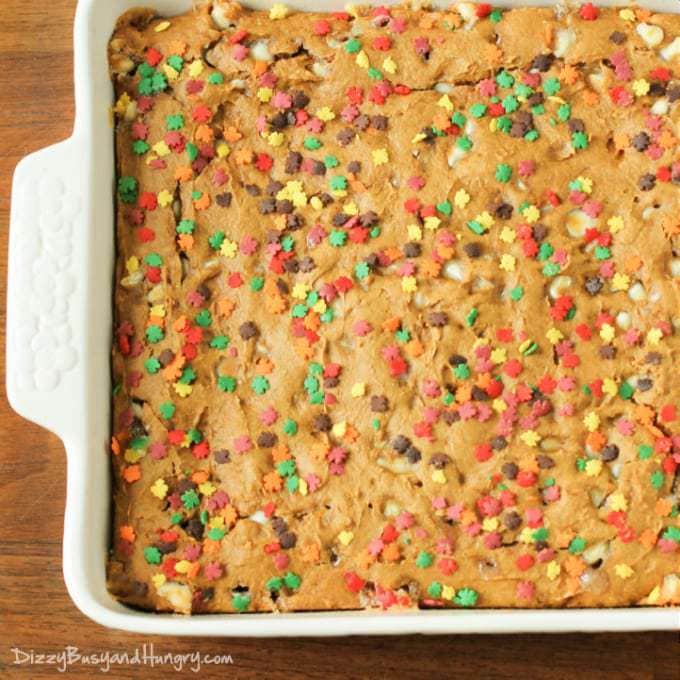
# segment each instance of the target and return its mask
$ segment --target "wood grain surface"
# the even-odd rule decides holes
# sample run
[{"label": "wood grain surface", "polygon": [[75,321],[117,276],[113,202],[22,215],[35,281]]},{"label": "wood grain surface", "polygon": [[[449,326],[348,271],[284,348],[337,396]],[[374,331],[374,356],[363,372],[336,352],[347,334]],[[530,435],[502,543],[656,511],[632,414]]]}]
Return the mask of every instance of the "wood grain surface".
[{"label": "wood grain surface", "polygon": [[[0,678],[38,678],[59,676],[58,665],[18,663],[13,648],[37,654],[57,654],[72,645],[85,655],[134,651],[153,642],[155,654],[200,652],[211,655],[231,655],[234,664],[222,667],[202,665],[201,677],[273,678],[445,678],[593,678],[680,679],[678,634],[578,635],[355,637],[337,639],[271,640],[147,638],[105,629],[87,620],[70,601],[61,574],[62,519],[65,488],[65,464],[62,443],[47,432],[22,420],[8,408],[4,385],[6,250],[11,177],[16,162],[24,155],[69,136],[72,127],[73,113],[71,40],[75,0],[0,0],[0,227],[3,237],[0,253],[0,331],[2,339],[0,421]],[[176,675],[171,665],[144,667],[112,664],[109,678],[167,678]],[[77,664],[68,667],[69,674],[92,679],[101,675],[95,667]]]}]

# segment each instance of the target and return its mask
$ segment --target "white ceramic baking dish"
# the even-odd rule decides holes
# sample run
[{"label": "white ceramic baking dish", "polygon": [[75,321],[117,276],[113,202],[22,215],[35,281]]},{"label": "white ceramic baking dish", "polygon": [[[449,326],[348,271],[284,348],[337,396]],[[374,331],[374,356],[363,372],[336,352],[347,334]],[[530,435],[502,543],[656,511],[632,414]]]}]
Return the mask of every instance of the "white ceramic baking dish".
[{"label": "white ceramic baking dish", "polygon": [[[106,592],[105,567],[110,535],[110,483],[107,447],[110,423],[110,373],[112,271],[114,256],[114,152],[109,116],[112,94],[107,65],[107,43],[119,14],[134,6],[148,5],[169,16],[189,9],[193,0],[79,0],[74,27],[76,120],[71,138],[24,158],[14,173],[9,260],[7,332],[7,389],[10,403],[18,413],[55,433],[63,440],[67,454],[68,474],[63,553],[64,576],[70,595],[83,613],[104,626],[149,634],[220,636],[323,636],[355,634],[560,632],[572,631],[624,631],[680,628],[680,610],[647,608],[572,610],[465,610],[390,612],[351,612],[183,616],[137,612],[118,603]],[[292,8],[334,11],[343,9],[343,0],[288,0]],[[678,0],[638,3],[658,11],[680,11]],[[549,2],[496,0],[494,6],[545,5]],[[267,8],[272,1],[250,0],[248,7]],[[379,4],[393,4],[395,0],[380,0]]]}]

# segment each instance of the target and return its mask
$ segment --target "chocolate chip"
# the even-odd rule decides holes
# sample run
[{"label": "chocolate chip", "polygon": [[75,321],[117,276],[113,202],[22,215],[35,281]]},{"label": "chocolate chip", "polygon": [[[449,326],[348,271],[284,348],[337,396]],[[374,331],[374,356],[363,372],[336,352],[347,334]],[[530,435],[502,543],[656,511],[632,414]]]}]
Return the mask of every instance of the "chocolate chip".
[{"label": "chocolate chip", "polygon": [[383,413],[387,411],[389,407],[389,402],[387,397],[383,395],[373,395],[370,400],[371,412]]},{"label": "chocolate chip", "polygon": [[527,102],[529,106],[533,107],[538,106],[544,103],[545,99],[543,92],[534,92],[528,97]]},{"label": "chocolate chip", "polygon": [[288,524],[283,518],[279,517],[273,517],[271,522],[273,530],[279,535],[286,532],[288,529]]},{"label": "chocolate chip", "polygon": [[442,417],[447,425],[451,425],[457,422],[461,419],[460,413],[455,410],[446,410],[442,413]]},{"label": "chocolate chip", "polygon": [[467,363],[467,359],[463,356],[458,354],[454,354],[449,357],[448,361],[451,366],[456,366]]},{"label": "chocolate chip", "polygon": [[471,393],[473,400],[478,401],[486,401],[490,398],[487,392],[483,389],[476,385],[472,387]]},{"label": "chocolate chip", "polygon": [[286,217],[286,229],[294,231],[302,227],[304,223],[303,219],[300,215],[296,214],[287,214]]},{"label": "chocolate chip", "polygon": [[132,420],[130,427],[130,433],[133,438],[143,437],[147,435],[147,431],[142,422],[139,418],[135,416]]},{"label": "chocolate chip", "polygon": [[499,219],[505,220],[509,220],[512,216],[513,212],[513,205],[503,202],[496,206],[494,212],[495,216]]},{"label": "chocolate chip", "polygon": [[609,40],[618,46],[626,42],[627,38],[625,34],[619,31],[615,31],[609,35]]},{"label": "chocolate chip", "polygon": [[523,138],[529,130],[528,126],[518,121],[514,121],[512,125],[509,133],[512,138],[519,139]]},{"label": "chocolate chip", "polygon": [[546,226],[541,223],[539,223],[532,226],[532,234],[533,238],[536,242],[540,242],[547,236],[548,230]]},{"label": "chocolate chip", "polygon": [[519,470],[518,466],[514,463],[510,462],[504,464],[501,469],[501,471],[506,478],[513,480],[517,477]]},{"label": "chocolate chip", "polygon": [[283,265],[286,272],[291,273],[297,273],[299,269],[299,264],[296,258],[291,258],[284,261]]},{"label": "chocolate chip", "polygon": [[650,173],[646,173],[639,178],[638,182],[638,186],[641,191],[648,191],[654,188],[656,183],[656,179],[655,175]]},{"label": "chocolate chip", "polygon": [[197,540],[201,540],[203,536],[204,532],[204,526],[199,518],[190,518],[187,522],[184,528],[185,531],[188,535]]},{"label": "chocolate chip", "polygon": [[576,118],[571,118],[568,123],[568,128],[570,133],[585,132],[585,125],[582,119]]},{"label": "chocolate chip", "polygon": [[350,218],[350,216],[343,212],[339,212],[334,214],[332,218],[332,224],[337,227],[342,226],[348,222]]},{"label": "chocolate chip", "polygon": [[217,464],[227,464],[230,460],[230,451],[223,449],[213,452],[213,458]]},{"label": "chocolate chip", "polygon": [[275,433],[266,431],[261,433],[258,437],[257,442],[258,447],[263,448],[269,448],[273,447],[276,443],[278,439],[277,435]]},{"label": "chocolate chip", "polygon": [[554,460],[550,457],[545,455],[538,455],[536,459],[538,465],[540,469],[548,469],[553,468],[555,464]]},{"label": "chocolate chip", "polygon": [[205,301],[209,300],[211,296],[211,292],[208,286],[204,283],[197,287],[196,292],[202,296]]},{"label": "chocolate chip", "polygon": [[173,552],[177,550],[177,542],[171,542],[159,541],[154,544],[157,549],[163,554],[168,554]]},{"label": "chocolate chip", "polygon": [[680,85],[673,85],[667,88],[667,95],[670,103],[672,103],[680,99]]},{"label": "chocolate chip", "polygon": [[148,591],[148,584],[137,580],[134,580],[131,585],[131,594],[136,597],[143,597],[147,595]]},{"label": "chocolate chip", "polygon": [[292,549],[296,545],[297,539],[296,535],[291,532],[283,532],[279,537],[279,542],[281,546],[284,550]]},{"label": "chocolate chip", "polygon": [[370,126],[371,122],[369,117],[365,114],[361,114],[354,119],[353,124],[361,131],[367,130]]},{"label": "chocolate chip", "polygon": [[504,515],[503,520],[503,524],[510,530],[514,530],[518,528],[522,524],[522,520],[519,514],[514,511],[510,511]]},{"label": "chocolate chip", "polygon": [[494,437],[491,441],[491,447],[495,450],[502,450],[506,448],[508,444],[507,440],[503,435],[499,435]]},{"label": "chocolate chip", "polygon": [[216,201],[219,206],[224,208],[228,208],[231,204],[232,200],[232,194],[229,192],[225,192],[217,195],[216,197]]},{"label": "chocolate chip", "polygon": [[601,452],[601,456],[602,460],[606,462],[610,462],[618,458],[619,454],[619,447],[614,444],[609,444],[603,448]]},{"label": "chocolate chip", "polygon": [[253,322],[249,321],[242,324],[239,328],[239,334],[243,340],[248,340],[260,335],[257,326]]},{"label": "chocolate chip", "polygon": [[339,132],[336,137],[339,144],[343,147],[349,145],[356,136],[356,132],[350,128],[345,128]]},{"label": "chocolate chip", "polygon": [[431,312],[428,316],[428,322],[431,326],[436,327],[441,327],[445,326],[448,322],[448,317],[446,313],[442,312]]},{"label": "chocolate chip", "polygon": [[444,453],[437,453],[430,456],[429,464],[438,469],[444,469],[451,461],[450,456]]},{"label": "chocolate chip", "polygon": [[403,454],[407,451],[411,444],[410,439],[402,435],[398,435],[392,442],[392,448],[396,451]]},{"label": "chocolate chip", "polygon": [[597,294],[602,290],[604,283],[602,279],[598,276],[594,275],[586,278],[585,284],[585,288],[588,293],[593,296]]},{"label": "chocolate chip", "polygon": [[649,364],[655,365],[659,365],[662,360],[662,355],[658,352],[648,352],[645,357],[645,362]]},{"label": "chocolate chip", "polygon": [[332,426],[332,422],[330,417],[326,414],[321,414],[314,416],[313,423],[314,429],[320,432],[327,432],[331,430]]},{"label": "chocolate chip", "polygon": [[311,174],[314,176],[324,176],[326,173],[326,167],[324,163],[320,161],[314,160],[311,165]]},{"label": "chocolate chip", "polygon": [[549,70],[555,59],[555,55],[551,53],[546,54],[540,54],[535,57],[532,61],[531,65],[531,69],[535,69],[541,72],[545,72]]},{"label": "chocolate chip", "polygon": [[340,382],[338,378],[336,377],[325,377],[323,383],[324,388],[329,389],[333,389],[338,386],[339,382]]},{"label": "chocolate chip", "polygon": [[266,185],[265,191],[268,196],[276,196],[276,194],[284,188],[284,185],[280,182],[272,180]]},{"label": "chocolate chip", "polygon": [[294,210],[294,205],[291,200],[287,199],[280,200],[276,200],[275,205],[276,212],[279,214],[291,214]]},{"label": "chocolate chip", "polygon": [[476,242],[471,242],[473,243],[468,243],[463,246],[463,250],[469,257],[474,259],[480,257],[482,253],[482,248],[480,244]]},{"label": "chocolate chip", "polygon": [[309,256],[304,256],[300,261],[300,267],[299,265],[300,272],[307,273],[313,271],[316,266],[314,260]]},{"label": "chocolate chip", "polygon": [[288,174],[294,174],[298,173],[302,165],[303,157],[301,153],[293,151],[291,151],[286,158],[285,167],[285,172]]},{"label": "chocolate chip", "polygon": [[405,453],[407,459],[409,463],[414,464],[420,461],[422,457],[421,453],[419,449],[413,446],[409,446]]},{"label": "chocolate chip", "polygon": [[292,100],[293,108],[298,109],[303,109],[309,104],[310,100],[309,96],[305,93],[301,91],[297,90],[292,93]]},{"label": "chocolate chip", "polygon": [[375,115],[371,117],[371,126],[377,130],[382,131],[387,130],[389,121],[387,117],[383,115]]},{"label": "chocolate chip", "polygon": [[378,214],[373,211],[368,211],[360,215],[359,220],[361,225],[368,228],[375,226],[379,220]]},{"label": "chocolate chip", "polygon": [[282,295],[286,295],[288,294],[290,289],[288,283],[281,278],[277,278],[276,285],[278,290]]},{"label": "chocolate chip", "polygon": [[616,352],[616,348],[610,344],[606,344],[608,345],[601,346],[599,350],[600,357],[603,359],[610,360],[615,358]]},{"label": "chocolate chip", "polygon": [[183,478],[178,480],[174,486],[174,491],[180,494],[180,495],[189,490],[195,490],[197,485],[191,479]]},{"label": "chocolate chip", "polygon": [[663,97],[666,93],[667,87],[665,83],[659,82],[651,82],[649,90],[648,95],[652,97]]},{"label": "chocolate chip", "polygon": [[640,378],[637,382],[637,389],[644,392],[650,390],[653,386],[653,379],[646,377],[644,378]]},{"label": "chocolate chip", "polygon": [[267,198],[259,202],[259,212],[264,215],[266,215],[274,213],[276,209],[276,202],[274,198]]},{"label": "chocolate chip", "polygon": [[252,184],[248,184],[244,186],[245,191],[251,196],[254,197],[261,195],[261,189],[256,185]]},{"label": "chocolate chip", "polygon": [[644,152],[648,147],[651,141],[649,136],[645,131],[641,131],[632,138],[632,144],[635,149],[640,152]]},{"label": "chocolate chip", "polygon": [[356,175],[360,173],[362,165],[360,161],[352,160],[347,165],[347,171],[352,174]]},{"label": "chocolate chip", "polygon": [[286,112],[280,111],[273,116],[270,120],[269,123],[272,129],[278,131],[282,131],[287,127],[295,122],[295,117],[293,113],[293,122],[291,124],[290,118]]},{"label": "chocolate chip", "polygon": [[413,242],[409,242],[404,245],[403,250],[405,257],[410,258],[420,257],[422,250],[420,244]]}]

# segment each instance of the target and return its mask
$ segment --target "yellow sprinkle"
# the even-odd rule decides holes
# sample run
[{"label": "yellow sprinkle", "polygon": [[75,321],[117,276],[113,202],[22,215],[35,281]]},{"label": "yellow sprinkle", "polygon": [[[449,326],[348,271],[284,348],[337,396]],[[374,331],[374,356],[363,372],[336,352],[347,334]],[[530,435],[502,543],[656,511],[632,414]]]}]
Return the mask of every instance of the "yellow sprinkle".
[{"label": "yellow sprinkle", "polygon": [[500,239],[506,243],[510,244],[514,242],[516,238],[516,234],[515,230],[511,228],[506,226],[501,231],[500,235]]},{"label": "yellow sprinkle", "polygon": [[660,594],[660,589],[658,585],[654,587],[654,588],[649,594],[647,598],[648,603],[650,604],[654,604],[659,600]]},{"label": "yellow sprinkle", "polygon": [[182,574],[187,574],[193,563],[187,560],[183,559],[177,562],[174,567],[176,572]]},{"label": "yellow sprinkle", "polygon": [[492,406],[494,410],[498,413],[502,413],[507,410],[508,406],[504,400],[497,398],[492,402]]},{"label": "yellow sprinkle", "polygon": [[132,464],[136,463],[144,456],[144,452],[130,448],[125,451],[124,456],[125,461]]},{"label": "yellow sprinkle", "polygon": [[495,531],[498,527],[499,523],[497,517],[488,517],[483,520],[482,527],[485,532],[491,532]]},{"label": "yellow sprinkle", "polygon": [[174,388],[176,392],[180,397],[185,398],[191,394],[192,390],[192,386],[190,385],[179,383],[175,383]]},{"label": "yellow sprinkle", "polygon": [[607,323],[603,323],[603,324],[599,332],[600,337],[606,342],[611,342],[615,336],[615,330],[613,326]]},{"label": "yellow sprinkle", "polygon": [[438,484],[446,484],[447,480],[443,470],[435,470],[431,476],[432,481]]},{"label": "yellow sprinkle", "polygon": [[346,421],[340,421],[334,425],[332,429],[332,434],[337,438],[343,438],[346,433],[347,429],[347,425]]},{"label": "yellow sprinkle", "polygon": [[550,581],[554,581],[561,573],[561,567],[554,559],[548,563],[546,571],[547,576]]},{"label": "yellow sprinkle", "polygon": [[269,18],[273,20],[279,20],[284,18],[288,16],[289,12],[289,8],[285,4],[281,3],[275,3],[271,8],[269,14]]},{"label": "yellow sprinkle", "polygon": [[272,132],[267,136],[267,140],[270,146],[274,147],[278,147],[282,146],[285,141],[285,137],[283,133],[279,132]]},{"label": "yellow sprinkle", "polygon": [[152,581],[156,589],[158,589],[165,584],[166,580],[166,576],[162,573],[158,573],[152,576]]},{"label": "yellow sprinkle", "polygon": [[325,106],[317,110],[315,114],[317,118],[325,122],[329,122],[335,119],[335,114],[330,107]]},{"label": "yellow sprinkle", "polygon": [[502,255],[499,267],[503,270],[509,272],[515,271],[516,260],[514,256],[506,253]]},{"label": "yellow sprinkle", "polygon": [[617,272],[612,279],[612,288],[611,288],[613,292],[626,291],[630,286],[630,278],[628,275]]},{"label": "yellow sprinkle", "polygon": [[306,496],[308,493],[308,485],[306,481],[300,477],[299,482],[298,490],[302,496]]},{"label": "yellow sprinkle", "polygon": [[364,396],[366,391],[366,387],[365,383],[357,382],[352,386],[351,391],[351,396],[357,398],[355,397],[360,397]]},{"label": "yellow sprinkle", "polygon": [[624,580],[630,578],[634,573],[633,569],[628,565],[624,563],[619,564],[615,565],[615,572],[617,576]]},{"label": "yellow sprinkle", "polygon": [[614,511],[626,511],[628,507],[628,503],[625,497],[622,492],[618,492],[611,495],[608,500],[608,506]]},{"label": "yellow sprinkle", "polygon": [[590,477],[594,477],[600,474],[602,469],[603,465],[602,461],[598,459],[591,459],[586,463],[585,468],[586,475]]},{"label": "yellow sprinkle", "polygon": [[537,207],[533,205],[528,205],[524,210],[522,214],[528,223],[531,224],[537,222],[540,217],[540,212]]},{"label": "yellow sprinkle", "polygon": [[491,228],[495,222],[489,211],[485,211],[480,214],[478,214],[475,218],[476,221],[480,222],[487,230]]},{"label": "yellow sprinkle", "polygon": [[165,141],[162,140],[153,145],[152,149],[159,157],[163,157],[170,154],[171,152],[168,146]]},{"label": "yellow sprinkle", "polygon": [[491,359],[494,364],[499,364],[504,363],[507,359],[507,351],[503,348],[497,348],[491,351]]},{"label": "yellow sprinkle", "polygon": [[342,545],[346,546],[350,544],[354,537],[353,532],[345,530],[338,533],[338,539]]},{"label": "yellow sprinkle", "polygon": [[256,95],[259,101],[263,103],[268,103],[271,99],[273,95],[273,89],[266,87],[260,87],[257,92]]},{"label": "yellow sprinkle", "polygon": [[378,166],[386,164],[389,162],[389,156],[387,151],[385,148],[381,148],[372,151],[372,157],[374,165]]},{"label": "yellow sprinkle", "polygon": [[343,212],[348,215],[355,216],[359,214],[358,207],[354,201],[349,201],[343,208]]},{"label": "yellow sprinkle", "polygon": [[317,196],[313,196],[310,200],[310,204],[314,209],[318,211],[323,209],[323,203],[319,197]]},{"label": "yellow sprinkle", "polygon": [[452,600],[455,596],[456,592],[454,588],[450,586],[446,585],[444,585],[442,589],[442,598],[448,600]]},{"label": "yellow sprinkle", "polygon": [[131,100],[127,93],[123,93],[116,103],[114,107],[114,112],[119,115],[124,115],[126,112]]},{"label": "yellow sprinkle", "polygon": [[158,478],[150,488],[150,492],[156,497],[163,500],[166,496],[168,490],[168,486],[163,478]]},{"label": "yellow sprinkle", "polygon": [[528,338],[519,345],[518,349],[520,353],[522,353],[529,349],[533,343],[532,339]]},{"label": "yellow sprinkle", "polygon": [[224,528],[224,517],[219,515],[211,518],[208,523],[208,529],[217,528]]},{"label": "yellow sprinkle", "polygon": [[650,84],[647,80],[643,79],[637,79],[632,84],[632,88],[635,95],[639,97],[644,96],[649,92],[650,88]]},{"label": "yellow sprinkle", "polygon": [[174,199],[173,194],[166,189],[164,189],[159,192],[157,197],[158,203],[161,207],[166,207],[172,203]]},{"label": "yellow sprinkle", "polygon": [[220,248],[220,254],[225,257],[230,258],[230,259],[235,257],[238,247],[235,241],[227,239],[224,240]]},{"label": "yellow sprinkle", "polygon": [[527,446],[534,447],[537,445],[541,438],[539,434],[533,430],[527,430],[520,435],[520,438]]},{"label": "yellow sprinkle", "polygon": [[591,194],[592,192],[592,181],[589,177],[579,176],[577,179],[581,186],[582,193]]},{"label": "yellow sprinkle", "polygon": [[211,482],[207,481],[208,482],[201,483],[198,488],[201,494],[208,497],[214,494],[216,490],[216,488]]},{"label": "yellow sprinkle", "polygon": [[607,221],[607,225],[608,225],[611,233],[613,234],[617,233],[622,230],[624,226],[624,222],[622,217],[617,215],[618,216],[613,216]]},{"label": "yellow sprinkle", "polygon": [[139,261],[136,256],[132,256],[126,260],[126,269],[129,275],[139,270]]},{"label": "yellow sprinkle", "polygon": [[166,314],[165,305],[157,305],[151,307],[149,311],[150,315],[162,318],[164,318]]},{"label": "yellow sprinkle", "polygon": [[530,544],[534,542],[533,535],[534,530],[527,526],[528,527],[524,527],[520,533],[518,538],[520,542],[526,544]]},{"label": "yellow sprinkle", "polygon": [[426,135],[425,134],[421,132],[422,133],[418,133],[412,138],[411,142],[412,144],[416,144],[426,139]]},{"label": "yellow sprinkle", "polygon": [[610,378],[604,378],[602,386],[602,391],[606,394],[610,396],[614,396],[617,394],[618,390],[616,382]]},{"label": "yellow sprinkle", "polygon": [[634,12],[631,8],[626,8],[619,11],[619,16],[622,20],[630,22],[634,22],[636,17]]},{"label": "yellow sprinkle", "polygon": [[418,225],[412,224],[407,226],[407,230],[408,234],[410,240],[418,241],[422,239],[422,229]]},{"label": "yellow sprinkle", "polygon": [[382,64],[382,69],[386,72],[392,75],[396,73],[397,69],[397,65],[396,64],[391,57],[387,57]]},{"label": "yellow sprinkle", "polygon": [[657,328],[652,328],[646,335],[646,339],[649,344],[654,345],[658,345],[663,336],[663,334],[661,330]]},{"label": "yellow sprinkle", "polygon": [[309,292],[311,288],[307,285],[302,283],[296,283],[293,288],[291,293],[293,297],[297,299],[304,300]]},{"label": "yellow sprinkle", "polygon": [[431,230],[436,230],[441,224],[441,219],[435,216],[429,216],[424,219],[424,225],[426,229]]},{"label": "yellow sprinkle", "polygon": [[561,341],[564,337],[560,330],[554,327],[552,327],[546,332],[546,336],[552,345],[555,345]]},{"label": "yellow sprinkle", "polygon": [[361,50],[357,55],[355,62],[360,68],[368,69],[370,65],[369,59],[365,51]]},{"label": "yellow sprinkle", "polygon": [[195,78],[202,74],[204,70],[204,65],[201,59],[195,59],[189,66],[188,70],[190,77]]},{"label": "yellow sprinkle", "polygon": [[325,300],[323,299],[319,299],[313,306],[312,308],[316,313],[321,314],[325,313],[327,310],[327,304]]},{"label": "yellow sprinkle", "polygon": [[447,94],[444,94],[437,103],[437,107],[438,106],[445,109],[446,111],[451,112],[454,110],[454,106]]},{"label": "yellow sprinkle", "polygon": [[461,188],[456,193],[454,197],[454,203],[456,207],[463,208],[468,204],[471,198],[469,194],[465,190]]},{"label": "yellow sprinkle", "polygon": [[219,158],[225,158],[229,155],[231,150],[226,142],[220,141],[217,145],[217,154]]},{"label": "yellow sprinkle", "polygon": [[179,76],[179,72],[177,71],[168,64],[164,64],[162,67],[163,71],[166,76],[168,80],[172,82],[177,80]]},{"label": "yellow sprinkle", "polygon": [[598,429],[600,423],[600,419],[597,413],[593,411],[589,411],[584,417],[583,422],[585,426],[588,431],[593,432]]},{"label": "yellow sprinkle", "polygon": [[168,29],[171,25],[170,21],[162,21],[154,27],[154,32],[158,33],[162,32]]},{"label": "yellow sprinkle", "polygon": [[402,291],[409,293],[417,291],[417,282],[415,277],[411,276],[406,276],[402,278]]}]

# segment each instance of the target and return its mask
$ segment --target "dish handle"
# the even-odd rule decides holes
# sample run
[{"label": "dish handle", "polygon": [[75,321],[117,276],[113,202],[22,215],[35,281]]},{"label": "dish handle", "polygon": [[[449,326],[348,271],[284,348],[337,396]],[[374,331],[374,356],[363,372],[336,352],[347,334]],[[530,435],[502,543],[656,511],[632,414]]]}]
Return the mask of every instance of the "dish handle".
[{"label": "dish handle", "polygon": [[8,280],[6,354],[6,380],[9,403],[20,415],[52,431],[63,439],[73,415],[73,406],[83,372],[83,337],[79,330],[85,305],[74,304],[77,295],[84,301],[84,283],[77,275],[85,250],[87,213],[83,193],[86,165],[73,137],[25,157],[16,167],[13,179],[8,260]]}]

